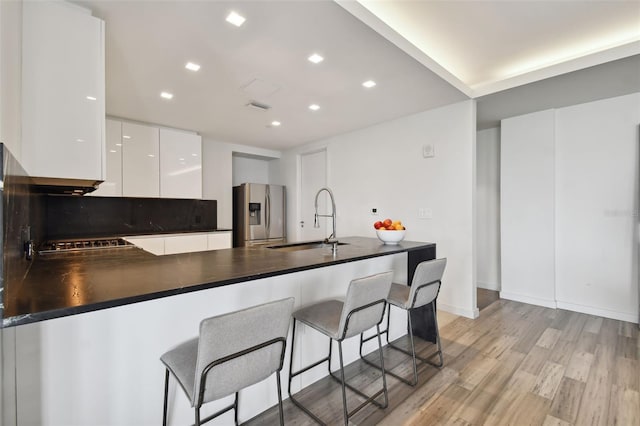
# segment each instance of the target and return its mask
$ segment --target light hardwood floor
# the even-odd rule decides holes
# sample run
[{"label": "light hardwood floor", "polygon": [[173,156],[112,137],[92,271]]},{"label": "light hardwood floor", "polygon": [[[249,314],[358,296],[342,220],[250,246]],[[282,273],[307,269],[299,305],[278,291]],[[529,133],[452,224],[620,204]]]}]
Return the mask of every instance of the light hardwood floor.
[{"label": "light hardwood floor", "polygon": [[[350,422],[355,425],[559,425],[640,425],[640,344],[637,325],[563,310],[556,310],[505,300],[498,300],[482,310],[479,318],[475,320],[439,313],[441,335],[445,356],[445,366],[439,370],[429,366],[421,367],[418,387],[412,388],[387,375],[390,403],[386,410],[367,407],[353,417]],[[329,424],[342,424],[340,388],[334,381],[324,379],[301,391],[297,396]],[[378,389],[381,383],[380,374],[359,360],[346,368],[347,381],[367,389]],[[410,374],[409,359],[385,347],[385,364],[398,373]],[[285,401],[285,422],[289,425],[314,425],[312,421],[289,401]],[[277,423],[277,410],[273,408],[250,421],[249,425],[269,425]],[[425,355],[433,351],[433,345],[422,342],[418,349]],[[350,393],[349,406],[354,407],[360,399]]]}]

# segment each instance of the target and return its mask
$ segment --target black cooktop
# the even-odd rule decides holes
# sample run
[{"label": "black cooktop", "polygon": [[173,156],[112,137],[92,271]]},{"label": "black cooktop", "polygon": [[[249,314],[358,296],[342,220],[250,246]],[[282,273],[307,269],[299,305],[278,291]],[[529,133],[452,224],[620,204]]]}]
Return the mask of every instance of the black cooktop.
[{"label": "black cooktop", "polygon": [[133,247],[132,243],[128,242],[121,238],[98,238],[96,239],[61,240],[49,241],[41,244],[39,251],[40,254],[55,253],[73,251],[79,251],[101,249],[124,248]]}]

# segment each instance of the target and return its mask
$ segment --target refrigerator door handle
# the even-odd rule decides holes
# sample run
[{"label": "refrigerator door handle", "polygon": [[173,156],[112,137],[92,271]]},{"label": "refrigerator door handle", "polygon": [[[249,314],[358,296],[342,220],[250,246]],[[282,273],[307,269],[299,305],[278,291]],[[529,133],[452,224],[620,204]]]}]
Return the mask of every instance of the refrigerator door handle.
[{"label": "refrigerator door handle", "polygon": [[270,198],[269,187],[267,186],[265,193],[265,216],[266,234],[267,240],[270,236],[270,213],[270,209],[271,207],[270,202]]}]

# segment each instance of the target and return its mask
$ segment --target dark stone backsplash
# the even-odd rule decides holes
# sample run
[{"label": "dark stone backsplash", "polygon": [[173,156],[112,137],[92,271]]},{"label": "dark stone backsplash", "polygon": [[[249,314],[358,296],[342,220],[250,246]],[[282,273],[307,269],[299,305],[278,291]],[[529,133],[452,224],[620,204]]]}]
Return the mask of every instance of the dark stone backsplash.
[{"label": "dark stone backsplash", "polygon": [[45,211],[46,239],[87,238],[177,232],[211,231],[217,229],[217,200],[149,198],[107,197],[48,195],[44,197]]}]

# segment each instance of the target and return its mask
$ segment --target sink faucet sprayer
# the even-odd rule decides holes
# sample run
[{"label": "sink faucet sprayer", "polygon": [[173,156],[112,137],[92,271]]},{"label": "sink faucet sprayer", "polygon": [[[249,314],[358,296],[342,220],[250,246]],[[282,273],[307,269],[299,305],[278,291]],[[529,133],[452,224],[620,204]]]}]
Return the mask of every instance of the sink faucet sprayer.
[{"label": "sink faucet sprayer", "polygon": [[[319,228],[320,226],[318,220],[319,217],[332,217],[332,233],[329,237],[325,239],[325,243],[332,243],[332,249],[334,253],[337,251],[337,247],[338,241],[336,237],[336,207],[334,197],[332,192],[328,187],[323,187],[316,193],[314,205],[315,206],[314,223],[314,228]],[[326,191],[329,195],[331,200],[332,207],[332,211],[331,215],[325,215],[318,214],[318,197],[322,191]]]}]

